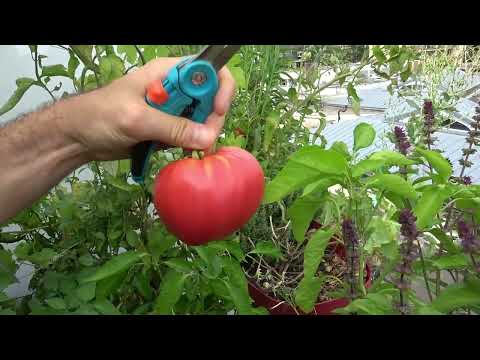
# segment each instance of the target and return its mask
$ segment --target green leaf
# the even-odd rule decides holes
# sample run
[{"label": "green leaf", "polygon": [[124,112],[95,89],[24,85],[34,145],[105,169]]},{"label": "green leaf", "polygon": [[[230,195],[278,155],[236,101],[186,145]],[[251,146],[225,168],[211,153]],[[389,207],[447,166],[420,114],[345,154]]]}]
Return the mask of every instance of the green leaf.
[{"label": "green leaf", "polygon": [[444,232],[437,228],[433,229],[428,232],[433,235],[435,238],[439,240],[439,241],[446,250],[451,254],[459,253],[461,251],[460,247],[456,246],[453,241],[451,237],[447,236]]},{"label": "green leaf", "polygon": [[138,54],[136,49],[134,45],[118,45],[117,50],[119,54],[126,54],[126,57],[127,61],[131,64],[135,64],[137,60]]},{"label": "green leaf", "polygon": [[215,241],[210,243],[209,244],[208,246],[215,249],[218,249],[226,251],[235,257],[237,260],[241,262],[245,259],[245,255],[241,247],[237,236],[237,238],[230,240]]},{"label": "green leaf", "polygon": [[187,275],[176,271],[172,269],[169,269],[162,280],[159,296],[157,297],[155,305],[155,312],[160,315],[172,315],[174,306],[178,301],[181,297]]},{"label": "green leaf", "polygon": [[250,254],[254,254],[263,255],[275,258],[282,258],[282,254],[281,249],[276,246],[273,242],[269,241],[262,241],[257,243],[254,250],[250,251]]},{"label": "green leaf", "polygon": [[305,186],[302,196],[302,197],[306,197],[310,195],[310,194],[314,192],[319,193],[340,182],[336,179],[332,177],[322,177],[322,178]]},{"label": "green leaf", "polygon": [[17,267],[10,251],[5,250],[0,246],[0,271],[5,272],[12,274],[15,274]]},{"label": "green leaf", "polygon": [[152,300],[154,295],[153,288],[151,284],[150,283],[150,279],[148,276],[141,272],[137,272],[135,276],[133,284],[138,290],[143,297],[148,300]]},{"label": "green leaf", "polygon": [[91,282],[95,282],[106,278],[111,276],[122,272],[126,270],[139,261],[145,254],[133,251],[128,251],[113,257],[101,266],[93,275],[82,279],[82,283]]},{"label": "green leaf", "polygon": [[345,158],[335,151],[322,149],[317,146],[305,146],[291,156],[286,165],[271,182],[267,184],[264,199],[264,203],[269,203],[277,201],[311,182],[319,180],[323,176],[327,174],[336,175],[340,175],[345,173],[347,168],[347,162]]},{"label": "green leaf", "polygon": [[367,230],[367,239],[364,248],[365,252],[372,255],[374,251],[380,249],[387,244],[397,242],[400,226],[397,222],[385,219],[378,216],[373,216],[368,225]]},{"label": "green leaf", "polygon": [[0,315],[16,315],[16,314],[13,310],[9,309],[0,309]]},{"label": "green leaf", "polygon": [[120,78],[123,74],[125,70],[123,61],[119,57],[115,55],[109,55],[104,57],[100,58],[99,64],[100,78],[103,84],[107,84],[116,79]]},{"label": "green leaf", "polygon": [[444,289],[436,299],[434,299],[431,305],[434,309],[443,313],[447,313],[462,307],[469,306],[480,305],[480,281],[477,279],[466,279],[464,282],[451,285]]},{"label": "green leaf", "polygon": [[355,88],[354,87],[353,83],[349,83],[347,86],[347,92],[349,97],[350,97],[357,102],[360,102],[360,99],[357,93]]},{"label": "green leaf", "polygon": [[416,315],[442,315],[444,314],[440,312],[428,305],[424,306],[421,306],[416,308],[416,312],[415,310]]},{"label": "green leaf", "polygon": [[156,46],[154,45],[146,45],[144,46],[143,47],[143,55],[145,59],[146,62],[148,62],[156,58]]},{"label": "green leaf", "polygon": [[462,269],[470,265],[470,260],[465,254],[461,253],[460,254],[446,255],[440,257],[435,259],[431,259],[432,264],[439,269]]},{"label": "green leaf", "polygon": [[162,263],[164,264],[178,272],[190,273],[193,269],[192,267],[192,263],[188,261],[183,258],[172,258]]},{"label": "green leaf", "polygon": [[263,146],[263,152],[267,152],[270,146],[270,144],[272,140],[274,132],[278,125],[279,121],[280,114],[277,112],[271,112],[267,117],[265,121],[264,131]]},{"label": "green leaf", "polygon": [[70,74],[64,66],[65,65],[58,64],[56,65],[43,66],[42,71],[41,77],[48,76],[48,77],[59,76],[70,77]]},{"label": "green leaf", "polygon": [[336,141],[331,145],[330,150],[331,150],[335,151],[340,154],[346,159],[351,159],[351,156],[349,152],[347,144],[341,141]]},{"label": "green leaf", "polygon": [[450,193],[445,187],[430,185],[429,187],[424,189],[413,210],[414,213],[417,218],[416,224],[419,229],[423,230],[431,226],[433,223],[437,214],[438,214],[445,200],[449,197]]},{"label": "green leaf", "polygon": [[295,291],[295,302],[300,308],[304,313],[308,313],[312,312],[315,304],[318,298],[318,295],[321,289],[324,282],[325,278],[309,277],[304,277],[299,284]]},{"label": "green leaf", "polygon": [[435,151],[427,150],[419,148],[416,148],[416,151],[421,154],[436,171],[441,178],[443,183],[447,182],[452,174],[452,167],[444,157],[439,153]]},{"label": "green leaf", "polygon": [[91,266],[95,264],[95,260],[90,254],[86,254],[79,257],[79,263],[84,266],[88,266],[87,267]]},{"label": "green leaf", "polygon": [[153,257],[158,259],[169,249],[176,243],[177,239],[173,235],[169,234],[165,234],[160,227],[153,227],[151,231],[147,235],[148,241],[147,246],[149,250]]},{"label": "green leaf", "polygon": [[364,298],[353,300],[349,305],[342,309],[339,309],[339,311],[334,311],[337,313],[355,313],[361,315],[385,315],[394,313],[392,306],[392,301],[391,296],[385,294],[375,293],[371,293]]},{"label": "green leaf", "polygon": [[381,64],[385,63],[386,59],[386,57],[383,52],[381,48],[377,45],[376,45],[372,48],[372,52],[379,64]]},{"label": "green leaf", "polygon": [[68,73],[71,78],[74,79],[75,77],[75,73],[80,63],[77,57],[72,53],[71,52],[70,57],[68,62],[67,71]]},{"label": "green leaf", "polygon": [[169,55],[169,50],[167,46],[163,45],[157,45],[156,48],[156,57],[168,57]]},{"label": "green leaf", "polygon": [[243,270],[239,263],[231,258],[225,257],[222,260],[225,272],[228,277],[228,281],[223,280],[224,285],[225,285],[232,300],[237,310],[240,315],[251,315],[255,314],[255,309],[251,306],[252,300],[249,295],[248,288],[248,283]]},{"label": "green leaf", "polygon": [[98,300],[93,303],[94,307],[100,314],[105,315],[121,315],[120,311],[109,301],[105,299],[101,299],[103,300]]},{"label": "green leaf", "polygon": [[104,161],[106,162],[101,162],[102,167],[113,177],[114,177],[117,175],[118,169],[118,161]]},{"label": "green leaf", "polygon": [[28,78],[20,78],[16,80],[17,88],[12,95],[7,101],[0,109],[0,116],[6,113],[15,107],[15,106],[21,99],[25,93],[32,85],[36,85],[38,83],[34,79]]},{"label": "green leaf", "polygon": [[321,197],[317,195],[308,196],[297,198],[287,212],[292,222],[292,227],[293,233],[295,238],[298,243],[302,243],[305,238],[305,234],[310,223],[314,215],[319,208],[323,205],[321,201]]},{"label": "green leaf", "polygon": [[388,174],[379,174],[381,175],[376,175],[370,178],[367,183],[367,186],[380,189],[389,191],[395,194],[406,197],[410,199],[415,199],[417,195],[415,190],[412,185],[398,175]]},{"label": "green leaf", "polygon": [[70,45],[70,47],[74,52],[87,68],[93,71],[96,70],[96,66],[93,62],[92,59],[92,55],[93,45]]},{"label": "green leaf", "polygon": [[132,247],[136,249],[138,249],[141,244],[141,242],[138,234],[133,230],[129,230],[126,234],[126,240],[128,244]]},{"label": "green leaf", "polygon": [[4,290],[6,288],[12,284],[16,281],[16,279],[14,275],[6,272],[0,271],[0,291]]},{"label": "green leaf", "polygon": [[118,178],[110,177],[107,180],[109,184],[117,188],[128,192],[132,192],[139,191],[140,187],[136,185],[129,184],[123,180]]},{"label": "green leaf", "polygon": [[53,259],[58,254],[53,249],[47,248],[43,248],[40,252],[34,253],[28,256],[27,260],[33,263],[42,267],[47,267]]},{"label": "green leaf", "polygon": [[96,287],[96,298],[99,299],[107,298],[111,294],[120,287],[124,280],[126,276],[128,271],[124,271],[111,276],[99,281]]},{"label": "green leaf", "polygon": [[62,310],[66,309],[66,304],[63,298],[57,297],[56,298],[52,298],[46,299],[46,303],[51,307],[54,309],[58,310]]},{"label": "green leaf", "polygon": [[95,298],[96,284],[95,282],[92,282],[81,285],[75,292],[79,299],[85,302],[87,302]]},{"label": "green leaf", "polygon": [[415,162],[407,158],[403,155],[397,152],[391,151],[385,150],[387,151],[380,151],[373,154],[366,159],[362,160],[352,167],[352,176],[358,177],[370,171],[378,169],[385,166],[404,166],[413,165]]},{"label": "green leaf", "polygon": [[355,127],[354,132],[354,143],[353,150],[356,151],[363,148],[369,147],[373,142],[375,138],[376,133],[373,127],[366,123],[361,123]]},{"label": "green leaf", "polygon": [[360,102],[358,100],[354,99],[352,99],[352,110],[356,116],[360,115]]},{"label": "green leaf", "polygon": [[334,229],[327,230],[319,229],[312,235],[307,244],[305,248],[304,255],[304,277],[309,278],[313,278],[316,274],[319,265],[324,256],[324,252],[330,241],[334,233]]}]

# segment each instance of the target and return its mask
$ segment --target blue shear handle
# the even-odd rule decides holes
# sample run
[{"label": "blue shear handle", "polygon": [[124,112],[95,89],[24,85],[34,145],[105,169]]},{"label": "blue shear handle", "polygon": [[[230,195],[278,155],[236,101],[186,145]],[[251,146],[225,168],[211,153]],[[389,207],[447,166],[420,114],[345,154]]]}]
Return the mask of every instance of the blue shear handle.
[{"label": "blue shear handle", "polygon": [[[215,70],[209,62],[201,60],[196,61],[180,66],[189,59],[185,59],[170,71],[162,84],[169,95],[167,102],[163,104],[158,104],[152,103],[146,96],[146,102],[151,106],[159,110],[172,115],[186,117],[198,123],[204,123],[207,118],[213,111],[213,104],[214,98],[218,90],[218,78]],[[135,146],[132,155],[132,178],[138,183],[143,183],[149,162],[149,158],[155,149],[156,144],[151,141],[146,141]],[[203,73],[205,76],[205,81],[199,85],[194,84],[192,80],[195,73]]]}]

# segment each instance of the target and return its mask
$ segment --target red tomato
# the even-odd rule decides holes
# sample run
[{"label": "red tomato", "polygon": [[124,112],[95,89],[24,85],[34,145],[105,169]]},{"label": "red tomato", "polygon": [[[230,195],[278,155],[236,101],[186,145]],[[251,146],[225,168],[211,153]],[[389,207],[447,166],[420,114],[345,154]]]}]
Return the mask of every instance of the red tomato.
[{"label": "red tomato", "polygon": [[155,180],[154,193],[154,204],[160,218],[170,232],[177,236],[180,240],[189,245],[201,245],[214,240],[219,240],[230,235],[246,224],[259,207],[264,193],[264,173],[258,161],[248,152],[238,147],[223,147],[213,154],[208,155],[201,159],[183,159],[169,164],[160,171]]}]

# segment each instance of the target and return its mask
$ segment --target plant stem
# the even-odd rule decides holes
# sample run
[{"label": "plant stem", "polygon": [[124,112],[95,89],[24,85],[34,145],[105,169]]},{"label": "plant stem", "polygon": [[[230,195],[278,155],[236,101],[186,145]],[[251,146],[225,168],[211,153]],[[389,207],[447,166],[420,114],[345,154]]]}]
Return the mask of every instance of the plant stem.
[{"label": "plant stem", "polygon": [[422,265],[422,271],[426,287],[429,299],[431,302],[433,299],[433,298],[432,294],[428,280],[427,274],[425,268],[425,263],[423,253],[419,239],[417,237],[417,242],[419,250],[419,253]]},{"label": "plant stem", "polygon": [[43,88],[47,91],[52,98],[54,102],[57,100],[53,94],[43,82],[42,82],[40,74],[39,76],[38,65],[38,46],[35,51],[34,57],[35,69],[35,74],[37,79],[37,83]]}]

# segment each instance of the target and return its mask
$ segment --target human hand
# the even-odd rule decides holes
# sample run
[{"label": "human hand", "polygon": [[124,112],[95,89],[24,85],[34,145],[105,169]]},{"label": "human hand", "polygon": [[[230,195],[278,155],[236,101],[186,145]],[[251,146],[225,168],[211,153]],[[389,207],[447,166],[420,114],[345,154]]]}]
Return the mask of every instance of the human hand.
[{"label": "human hand", "polygon": [[76,103],[77,114],[68,115],[58,124],[65,134],[82,145],[89,161],[96,160],[116,160],[130,157],[132,147],[136,144],[143,141],[152,140],[163,144],[197,150],[208,150],[214,143],[219,135],[224,123],[226,113],[229,109],[235,92],[235,84],[232,76],[226,67],[219,71],[219,89],[214,101],[214,109],[203,125],[184,118],[170,115],[148,106],[145,100],[146,89],[151,82],[158,79],[163,80],[166,76],[169,70],[179,62],[181,58],[159,58],[148,63],[134,72],[128,74],[106,86],[85,94],[65,100],[65,109],[67,109],[66,103]]}]

